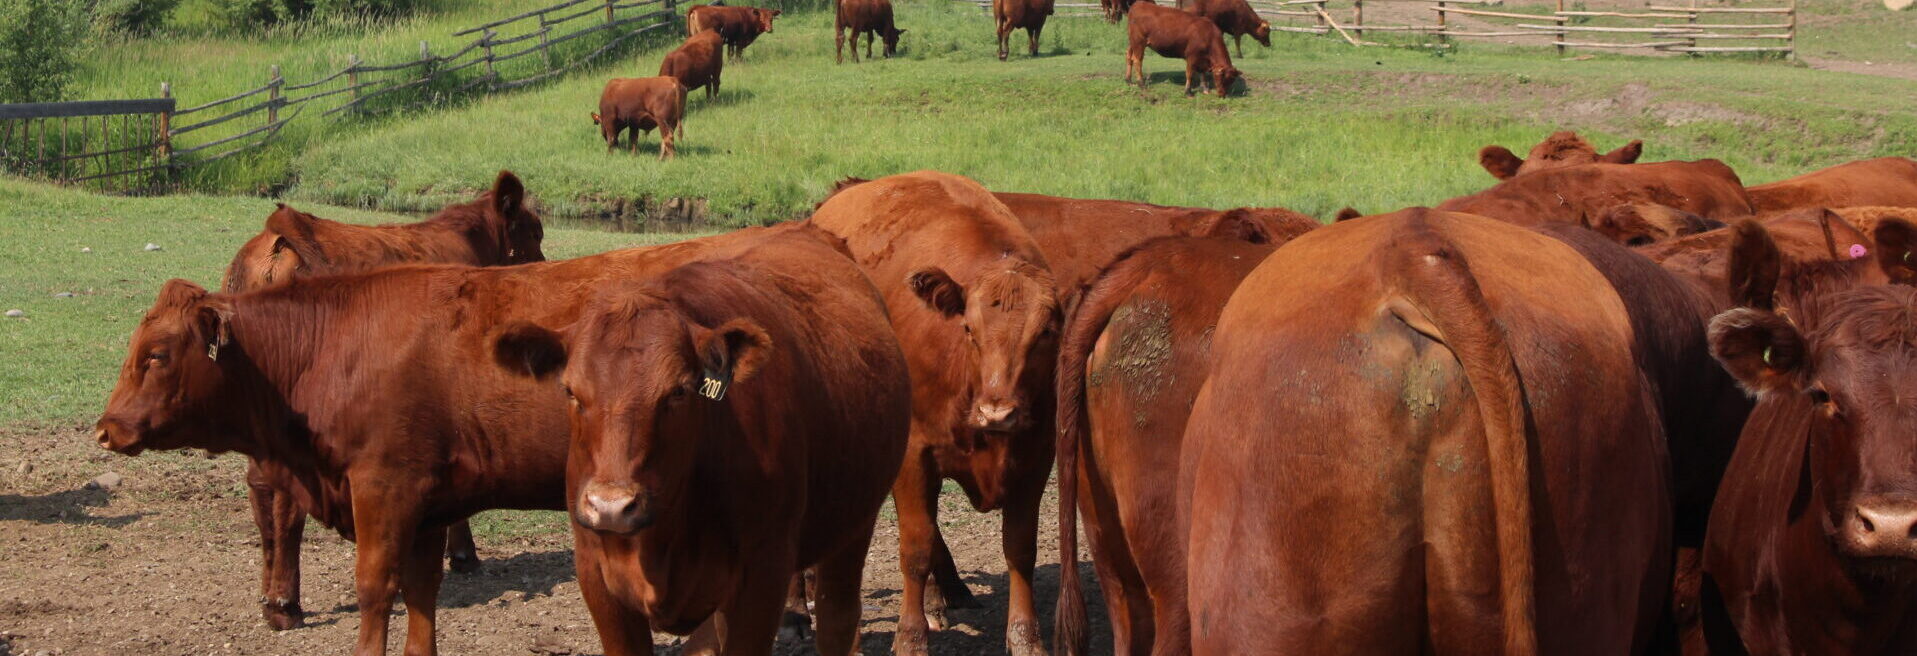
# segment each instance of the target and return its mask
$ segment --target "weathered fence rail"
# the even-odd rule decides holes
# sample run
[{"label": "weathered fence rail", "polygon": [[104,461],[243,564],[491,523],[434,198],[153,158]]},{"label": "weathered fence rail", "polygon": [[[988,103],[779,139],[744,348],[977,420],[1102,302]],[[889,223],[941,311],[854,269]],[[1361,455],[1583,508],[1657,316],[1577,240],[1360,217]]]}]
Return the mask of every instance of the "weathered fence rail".
[{"label": "weathered fence rail", "polygon": [[162,172],[170,156],[169,117],[175,113],[176,103],[164,87],[160,98],[47,103],[0,104],[0,167],[69,183],[83,183],[105,190],[134,191],[150,186],[153,174]]}]

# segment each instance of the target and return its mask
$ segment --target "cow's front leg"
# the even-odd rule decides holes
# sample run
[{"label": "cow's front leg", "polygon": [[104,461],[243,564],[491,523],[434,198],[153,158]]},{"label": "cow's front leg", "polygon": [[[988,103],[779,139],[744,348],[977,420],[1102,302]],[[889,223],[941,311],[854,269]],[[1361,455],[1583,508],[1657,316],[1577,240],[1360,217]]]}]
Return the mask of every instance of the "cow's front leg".
[{"label": "cow's front leg", "polygon": [[441,558],[447,540],[448,528],[420,529],[412,541],[406,561],[402,564],[399,575],[401,593],[406,605],[408,624],[404,656],[436,656],[436,601],[442,579]]},{"label": "cow's front leg", "polygon": [[1007,648],[1013,656],[1043,656],[1047,653],[1040,638],[1033,595],[1033,579],[1036,556],[1040,503],[1044,488],[1044,479],[1040,478],[1037,484],[1019,485],[1008,493],[1002,521],[1002,549],[1005,555],[1010,583],[1006,635]]},{"label": "cow's front leg", "polygon": [[930,571],[932,544],[936,523],[938,476],[928,461],[930,457],[921,451],[909,452],[892,492],[898,517],[900,559],[903,593],[893,648],[895,654],[915,656],[927,654],[929,625],[925,612],[924,590]]},{"label": "cow's front leg", "polygon": [[463,519],[448,528],[445,553],[453,572],[464,574],[477,572],[480,566],[480,562],[469,522]]},{"label": "cow's front leg", "polygon": [[[419,499],[418,491],[402,492],[376,482],[385,476],[352,477],[352,501],[356,539],[355,581],[361,621],[354,656],[385,656],[389,617],[395,592],[399,589],[399,571],[413,546],[419,522],[419,509],[408,501]],[[438,554],[444,544],[442,536],[440,541],[433,542],[433,570],[438,570]]]},{"label": "cow's front leg", "polygon": [[249,488],[249,500],[260,535],[262,552],[262,614],[271,629],[278,631],[303,626],[303,611],[300,604],[300,579],[299,558],[306,515],[293,501],[293,497],[281,488],[281,483],[258,463],[250,463],[246,476]]}]

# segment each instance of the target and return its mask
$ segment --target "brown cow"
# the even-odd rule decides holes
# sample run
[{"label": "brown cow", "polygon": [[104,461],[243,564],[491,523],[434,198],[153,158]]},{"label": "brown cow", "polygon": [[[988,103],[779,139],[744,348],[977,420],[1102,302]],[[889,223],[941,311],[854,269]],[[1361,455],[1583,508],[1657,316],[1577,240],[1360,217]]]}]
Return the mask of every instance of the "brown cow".
[{"label": "brown cow", "polygon": [[1583,224],[1588,228],[1618,243],[1635,247],[1687,236],[1725,227],[1723,222],[1705,218],[1689,212],[1653,203],[1628,203],[1610,208],[1594,216],[1586,216]]},{"label": "brown cow", "polygon": [[356,655],[383,654],[393,594],[403,593],[408,611],[407,654],[434,654],[434,611],[446,525],[488,508],[562,509],[565,449],[565,399],[558,389],[496,372],[488,341],[497,325],[516,319],[563,326],[581,311],[591,282],[611,278],[639,281],[709,252],[718,254],[791,228],[770,228],[571,260],[498,268],[428,265],[398,266],[360,274],[303,278],[244,294],[210,294],[185,280],[168,282],[132,337],[119,380],[96,427],[100,446],[132,456],[150,448],[235,451],[291,472],[295,491],[313,517],[357,543],[356,583],[361,619]]},{"label": "brown cow", "polygon": [[735,61],[743,58],[743,50],[754,42],[759,35],[773,32],[773,21],[783,10],[743,6],[729,6],[696,4],[687,11],[688,36],[709,30],[720,32],[727,51]]},{"label": "brown cow", "polygon": [[993,0],[992,11],[997,30],[998,58],[1002,61],[1007,60],[1010,33],[1016,29],[1026,29],[1028,33],[1029,54],[1035,58],[1038,54],[1040,36],[1048,17],[1054,13],[1054,0]]},{"label": "brown cow", "polygon": [[1605,277],[1569,246],[1540,234],[1486,218],[1416,209],[1339,223],[1306,234],[1268,257],[1239,287],[1217,321],[1209,373],[1188,420],[1181,463],[1179,509],[1188,512],[1188,598],[1194,654],[1308,653],[1331,644],[1348,653],[1513,654],[1620,654],[1644,650],[1670,589],[1671,509],[1655,389],[1639,371],[1629,311]]},{"label": "brown cow", "polygon": [[1901,157],[1885,157],[1847,163],[1780,181],[1750,187],[1748,191],[1756,211],[1762,212],[1809,207],[1894,206],[1917,207],[1917,161]]},{"label": "brown cow", "polygon": [[1261,45],[1270,47],[1270,23],[1258,15],[1246,0],[1181,0],[1176,4],[1179,8],[1209,19],[1225,34],[1232,35],[1238,56],[1242,57],[1242,36],[1249,34]]},{"label": "brown cow", "polygon": [[[1917,451],[1908,403],[1917,366],[1917,291],[1907,286],[1866,285],[1854,263],[1789,268],[1781,264],[1777,248],[1757,223],[1740,224],[1731,255],[1731,288],[1742,306],[1715,317],[1710,324],[1712,354],[1758,398],[1717,497],[1704,554],[1706,627],[1714,653],[1789,654],[1917,654]],[[1876,263],[1908,280],[1910,248],[1917,243],[1917,226],[1895,219],[1877,227]]]},{"label": "brown cow", "polygon": [[1560,131],[1554,133],[1532,148],[1527,159],[1521,159],[1504,146],[1487,145],[1479,151],[1479,164],[1496,179],[1503,180],[1525,173],[1582,164],[1599,163],[1632,164],[1638,160],[1642,152],[1642,140],[1635,140],[1611,152],[1600,155],[1590,143],[1573,131]]},{"label": "brown cow", "polygon": [[722,38],[718,32],[709,30],[693,34],[663,59],[658,75],[675,78],[682,84],[686,93],[705,87],[708,103],[719,91],[724,58],[721,52]]},{"label": "brown cow", "polygon": [[[1833,211],[1812,208],[1774,214],[1757,218],[1781,249],[1787,262],[1807,262],[1855,259],[1869,253],[1870,236]],[[1677,274],[1695,282],[1715,295],[1725,288],[1728,274],[1726,267],[1728,248],[1736,233],[1727,227],[1641,246],[1635,250]],[[1888,281],[1880,272],[1869,280],[1874,284]],[[1730,308],[1728,297],[1721,297],[1719,311]]]},{"label": "brown cow", "polygon": [[1143,68],[1144,54],[1147,47],[1164,57],[1185,60],[1185,93],[1192,94],[1196,84],[1208,76],[1219,97],[1225,97],[1242,74],[1232,64],[1218,27],[1208,19],[1179,10],[1159,6],[1149,0],[1137,0],[1128,9],[1128,39],[1126,82],[1130,82],[1135,71],[1141,87],[1147,86],[1149,81]]},{"label": "brown cow", "polygon": [[839,0],[835,14],[835,46],[837,63],[843,63],[845,36],[848,29],[851,33],[853,61],[858,64],[859,57],[857,40],[862,33],[866,38],[866,58],[872,58],[872,42],[875,35],[884,42],[883,55],[888,58],[895,55],[899,38],[906,30],[897,28],[894,23],[892,6],[889,0]]},{"label": "brown cow", "polygon": [[660,160],[675,157],[675,137],[682,135],[687,90],[676,77],[662,76],[648,78],[615,78],[608,81],[602,93],[599,111],[591,114],[594,124],[599,126],[610,153],[616,148],[622,132],[630,130],[630,151],[636,155],[641,135],[657,128],[661,130]]},{"label": "brown cow", "polygon": [[819,654],[856,653],[862,576],[879,509],[899,469],[911,415],[910,378],[879,293],[822,232],[806,230],[729,258],[691,263],[649,282],[602,282],[578,320],[556,331],[526,322],[504,328],[496,342],[500,364],[510,371],[541,378],[558,369],[571,405],[572,445],[566,473],[566,498],[573,520],[578,580],[608,656],[652,653],[651,628],[684,635],[719,614],[714,631],[727,654],[770,654],[789,582],[798,569],[816,567]]},{"label": "brown cow", "polygon": [[844,238],[852,255],[881,290],[908,359],[914,399],[911,439],[893,495],[898,511],[904,592],[894,652],[926,654],[928,622],[924,589],[940,539],[936,519],[940,480],[956,480],[976,510],[1003,509],[1003,546],[1010,578],[1006,641],[1012,654],[1042,653],[1032,592],[1040,502],[1052,463],[1051,378],[1059,316],[1053,280],[1040,249],[1008,209],[974,181],[950,174],[923,171],[884,178],[840,190],[817,209],[808,222]]},{"label": "brown cow", "polygon": [[1482,192],[1447,200],[1436,207],[1440,210],[1476,214],[1523,225],[1554,223],[1577,224],[1615,206],[1633,203],[1656,203],[1720,221],[1752,215],[1750,203],[1735,172],[1721,162],[1709,159],[1692,162],[1673,161],[1644,164],[1594,163],[1547,169],[1514,176]]},{"label": "brown cow", "polygon": [[[264,230],[244,244],[229,265],[221,288],[228,293],[250,292],[298,277],[357,272],[392,264],[412,262],[438,262],[490,266],[542,261],[543,223],[526,205],[523,183],[510,171],[501,171],[492,189],[470,202],[448,206],[424,222],[375,226],[338,223],[301,212],[282,204],[268,219]],[[246,477],[254,520],[261,534],[263,616],[273,630],[283,630],[302,626],[299,556],[308,509],[297,498],[292,473],[274,462],[250,459]],[[469,525],[464,520],[451,526],[446,551],[455,572],[475,572],[479,564]]]},{"label": "brown cow", "polygon": [[1058,654],[1086,654],[1085,609],[1076,563],[1077,515],[1085,515],[1089,545],[1113,628],[1114,654],[1175,654],[1189,651],[1185,608],[1183,535],[1167,512],[1175,506],[1176,470],[1165,464],[1177,462],[1185,421],[1208,366],[1209,333],[1232,290],[1278,244],[1195,237],[1165,237],[1146,242],[1106,267],[1091,284],[1061,339],[1057,384],[1058,414],[1059,539],[1062,567],[1055,645]]}]

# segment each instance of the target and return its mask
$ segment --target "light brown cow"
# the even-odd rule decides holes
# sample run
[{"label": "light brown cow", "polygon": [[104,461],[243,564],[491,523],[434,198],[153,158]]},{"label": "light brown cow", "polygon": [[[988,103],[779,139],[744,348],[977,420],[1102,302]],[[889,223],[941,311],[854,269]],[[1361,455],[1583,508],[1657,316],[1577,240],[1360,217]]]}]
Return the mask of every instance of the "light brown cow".
[{"label": "light brown cow", "polygon": [[1917,161],[1901,157],[1884,157],[1847,163],[1784,180],[1750,187],[1748,191],[1756,211],[1762,212],[1811,207],[1838,208],[1856,206],[1888,206],[1917,207]]},{"label": "light brown cow", "polygon": [[1218,26],[1208,19],[1184,11],[1158,6],[1150,0],[1138,0],[1131,4],[1127,14],[1129,43],[1126,58],[1126,82],[1130,83],[1135,72],[1141,87],[1148,86],[1149,80],[1143,68],[1144,52],[1148,48],[1164,57],[1185,60],[1185,92],[1189,94],[1208,77],[1218,96],[1225,98],[1242,74],[1233,66]]},{"label": "light brown cow", "polygon": [[893,8],[889,0],[839,0],[836,5],[834,29],[836,58],[837,63],[842,63],[847,30],[851,33],[853,62],[859,63],[858,38],[863,34],[866,38],[866,58],[872,58],[872,43],[875,36],[884,41],[883,55],[888,58],[895,54],[900,36],[908,30],[896,28],[893,17]]},{"label": "light brown cow", "polygon": [[1028,33],[1029,53],[1033,58],[1037,56],[1042,31],[1049,16],[1053,14],[1054,0],[993,0],[992,11],[997,30],[998,58],[1002,61],[1008,58],[1010,32],[1017,29],[1026,29]]},{"label": "light brown cow", "polygon": [[723,69],[722,37],[718,31],[707,30],[690,35],[680,46],[668,54],[661,63],[658,75],[676,78],[684,88],[685,93],[705,87],[707,102],[711,101],[719,91]]},{"label": "light brown cow", "polygon": [[1271,28],[1269,22],[1260,17],[1246,0],[1179,0],[1177,4],[1179,8],[1209,19],[1225,34],[1232,35],[1238,56],[1242,57],[1242,37],[1249,34],[1261,45],[1269,48]]},{"label": "light brown cow", "polygon": [[773,33],[773,21],[783,10],[752,7],[696,4],[687,10],[688,36],[708,29],[719,32],[731,57],[736,61],[743,58],[743,50],[754,42],[759,35]]},{"label": "light brown cow", "polygon": [[1578,224],[1620,204],[1654,203],[1697,214],[1708,219],[1724,221],[1752,215],[1750,202],[1736,173],[1721,162],[1709,159],[1692,162],[1670,161],[1645,164],[1592,163],[1546,169],[1513,176],[1479,193],[1448,200],[1436,206],[1438,210],[1476,214],[1522,225],[1554,223]]},{"label": "light brown cow", "polygon": [[1635,140],[1611,152],[1600,155],[1594,146],[1573,131],[1560,131],[1554,133],[1532,148],[1527,159],[1521,159],[1504,146],[1488,145],[1479,150],[1479,164],[1496,179],[1503,180],[1525,173],[1590,163],[1633,164],[1642,154],[1642,140]]},{"label": "light brown cow", "polygon": [[608,81],[602,93],[598,111],[591,115],[594,125],[599,125],[609,153],[616,148],[622,132],[630,130],[630,151],[636,155],[641,136],[656,128],[661,130],[660,159],[672,159],[676,154],[675,139],[683,134],[687,90],[676,77],[662,76],[648,78],[615,78]]}]

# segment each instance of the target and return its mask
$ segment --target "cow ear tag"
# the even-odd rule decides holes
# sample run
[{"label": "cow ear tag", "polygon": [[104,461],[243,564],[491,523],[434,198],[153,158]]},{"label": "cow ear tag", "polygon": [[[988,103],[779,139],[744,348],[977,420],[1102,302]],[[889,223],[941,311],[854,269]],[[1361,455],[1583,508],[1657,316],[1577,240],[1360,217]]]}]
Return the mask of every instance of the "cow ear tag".
[{"label": "cow ear tag", "polygon": [[207,349],[207,357],[211,360],[217,362],[219,353],[219,342],[209,342]]},{"label": "cow ear tag", "polygon": [[700,395],[715,401],[723,400],[731,383],[731,376],[730,371],[719,371],[707,370],[704,374],[699,390]]}]

